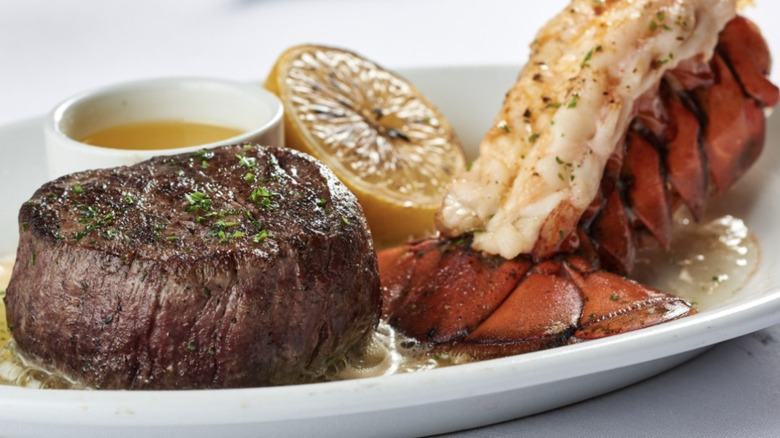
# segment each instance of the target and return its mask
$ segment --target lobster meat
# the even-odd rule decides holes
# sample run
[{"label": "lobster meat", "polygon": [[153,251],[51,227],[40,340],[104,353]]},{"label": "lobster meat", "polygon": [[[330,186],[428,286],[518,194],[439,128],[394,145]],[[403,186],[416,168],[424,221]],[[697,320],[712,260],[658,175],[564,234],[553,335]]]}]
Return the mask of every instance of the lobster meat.
[{"label": "lobster meat", "polygon": [[[513,213],[500,210],[510,205],[523,210],[528,204],[513,204],[517,199],[496,203],[489,198],[509,197],[522,183],[504,184],[506,193],[488,193],[485,208],[470,202],[479,195],[466,193],[500,158],[489,146],[495,142],[504,153],[507,139],[497,140],[495,126],[480,145],[480,158],[489,155],[480,168],[455,181],[437,217],[440,235],[379,252],[379,268],[384,292],[383,317],[400,332],[423,343],[481,358],[515,354],[622,333],[680,318],[697,312],[689,302],[627,279],[635,264],[637,247],[654,238],[664,249],[671,247],[672,214],[684,205],[697,220],[703,216],[707,195],[724,193],[753,165],[764,146],[766,110],[778,104],[779,90],[767,78],[771,63],[768,48],[755,24],[733,13],[715,31],[717,43],[688,58],[672,62],[670,57],[654,60],[650,68],[662,71],[658,80],[630,102],[630,118],[615,127],[623,135],[611,151],[584,148],[584,154],[605,155],[596,181],[582,183],[596,187],[586,206],[574,208],[574,201],[546,210],[535,207],[534,240],[511,236],[501,243],[501,227],[490,222]],[[577,170],[594,164],[556,148],[543,157],[533,149],[520,149],[535,159],[539,173],[544,160],[553,160],[566,173],[557,175],[568,182],[588,175]],[[518,112],[510,93],[498,120],[506,134],[522,125],[506,120],[513,115],[528,119],[529,110]],[[599,8],[598,16],[629,2],[575,2],[564,14],[576,14],[581,8]],[[736,9],[732,0],[677,2],[673,4],[697,3],[715,10]],[[652,10],[653,24],[665,26],[672,9]],[[551,194],[577,192],[569,185]],[[637,2],[646,9],[665,2]],[[531,143],[550,133],[532,134]],[[558,119],[547,117],[544,122],[551,125]],[[529,170],[523,164],[514,170]]]}]

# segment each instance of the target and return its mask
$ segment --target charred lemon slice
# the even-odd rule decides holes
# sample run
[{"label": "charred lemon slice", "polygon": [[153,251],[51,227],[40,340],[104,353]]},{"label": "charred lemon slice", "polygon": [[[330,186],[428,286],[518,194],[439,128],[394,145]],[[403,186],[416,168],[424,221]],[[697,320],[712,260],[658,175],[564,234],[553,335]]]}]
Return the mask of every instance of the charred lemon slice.
[{"label": "charred lemon slice", "polygon": [[438,110],[414,87],[404,79],[353,53],[340,49],[311,45],[291,47],[280,56],[266,81],[266,88],[278,95],[285,107],[285,133],[287,146],[309,153],[324,162],[355,194],[363,206],[376,246],[395,244],[406,239],[425,235],[433,231],[433,217],[441,202],[445,186],[460,172],[465,170],[465,157],[453,129]]}]

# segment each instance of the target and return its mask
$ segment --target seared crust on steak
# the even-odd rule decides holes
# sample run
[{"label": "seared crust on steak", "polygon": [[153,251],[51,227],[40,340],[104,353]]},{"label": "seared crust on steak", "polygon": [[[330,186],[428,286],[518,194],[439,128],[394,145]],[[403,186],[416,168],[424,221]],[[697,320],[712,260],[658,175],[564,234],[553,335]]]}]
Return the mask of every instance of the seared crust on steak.
[{"label": "seared crust on steak", "polygon": [[325,166],[304,154],[287,149],[232,145],[198,153],[155,158],[133,166],[74,173],[43,185],[19,211],[20,241],[14,272],[5,297],[8,321],[19,350],[31,360],[93,388],[199,388],[242,387],[290,383],[317,376],[334,360],[362,341],[377,324],[380,305],[379,283],[375,253],[362,211],[355,198]]}]

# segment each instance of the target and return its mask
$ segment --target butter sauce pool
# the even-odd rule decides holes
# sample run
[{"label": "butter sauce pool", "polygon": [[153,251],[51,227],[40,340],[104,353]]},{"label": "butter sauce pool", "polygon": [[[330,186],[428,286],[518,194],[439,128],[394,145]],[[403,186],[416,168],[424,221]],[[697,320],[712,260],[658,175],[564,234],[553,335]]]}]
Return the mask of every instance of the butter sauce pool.
[{"label": "butter sauce pool", "polygon": [[[696,225],[687,215],[676,216],[672,250],[667,254],[654,245],[640,251],[634,278],[643,283],[679,296],[693,303],[701,311],[715,307],[735,296],[748,281],[758,265],[760,254],[759,246],[742,220],[731,216],[726,216]],[[346,357],[341,365],[326,376],[329,381],[414,372],[466,362],[467,358],[445,355],[430,355],[416,343],[395,332],[392,327],[382,322],[364,352]],[[0,384],[40,388],[82,388],[61,376],[54,375],[30,364],[18,355],[6,326],[4,305],[0,305]],[[7,287],[13,265],[13,257],[0,258],[0,291]]]},{"label": "butter sauce pool", "polygon": [[243,134],[244,130],[210,124],[179,120],[161,120],[118,125],[91,133],[83,138],[79,139],[82,143],[108,148],[132,150],[152,150],[181,148],[217,142]]}]

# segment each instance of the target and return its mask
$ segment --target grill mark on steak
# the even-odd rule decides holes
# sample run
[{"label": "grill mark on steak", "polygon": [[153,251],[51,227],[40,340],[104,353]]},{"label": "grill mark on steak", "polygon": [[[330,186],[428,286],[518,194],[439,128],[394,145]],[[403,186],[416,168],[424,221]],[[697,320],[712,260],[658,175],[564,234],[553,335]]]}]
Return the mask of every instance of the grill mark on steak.
[{"label": "grill mark on steak", "polygon": [[105,388],[200,388],[252,386],[287,383],[322,372],[329,362],[361,342],[378,322],[379,286],[375,255],[364,218],[355,198],[324,165],[301,153],[285,149],[235,145],[200,153],[156,158],[134,166],[83,172],[63,177],[42,186],[21,209],[18,257],[5,300],[18,349],[35,361],[90,386]]}]

